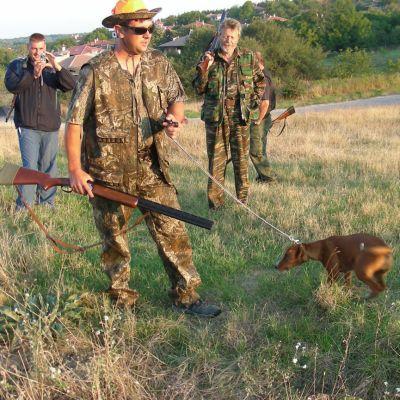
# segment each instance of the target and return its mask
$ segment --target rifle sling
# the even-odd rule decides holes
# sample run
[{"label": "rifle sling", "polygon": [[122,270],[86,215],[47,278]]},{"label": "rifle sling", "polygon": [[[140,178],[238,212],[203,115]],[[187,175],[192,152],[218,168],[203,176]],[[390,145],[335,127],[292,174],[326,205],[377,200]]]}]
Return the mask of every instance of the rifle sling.
[{"label": "rifle sling", "polygon": [[279,133],[274,136],[278,137],[281,136],[286,127],[287,123],[286,121],[287,119],[286,117],[284,120],[284,123]]},{"label": "rifle sling", "polygon": [[[22,202],[28,211],[32,219],[44,233],[46,237],[50,242],[52,247],[57,253],[61,254],[65,254],[82,253],[92,248],[97,247],[103,244],[103,240],[89,245],[81,246],[67,243],[51,235],[48,230],[41,221],[22,195],[22,194],[18,186],[15,186],[18,193]],[[134,223],[130,226],[120,231],[113,235],[115,237],[126,233],[130,231],[142,222],[150,213],[147,212],[137,218]]]}]

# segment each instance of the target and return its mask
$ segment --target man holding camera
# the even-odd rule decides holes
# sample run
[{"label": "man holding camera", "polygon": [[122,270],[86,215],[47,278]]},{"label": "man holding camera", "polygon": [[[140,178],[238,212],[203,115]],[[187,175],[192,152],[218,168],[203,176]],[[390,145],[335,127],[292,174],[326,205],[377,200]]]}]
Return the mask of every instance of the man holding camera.
[{"label": "man holding camera", "polygon": [[[8,91],[14,94],[15,98],[14,123],[18,131],[19,143],[23,167],[57,176],[57,171],[56,159],[58,150],[58,131],[61,125],[60,108],[57,96],[57,89],[65,92],[73,89],[75,85],[75,80],[69,71],[61,67],[52,54],[46,51],[46,44],[45,37],[39,33],[35,33],[30,36],[28,44],[28,57],[13,60],[8,66],[5,77],[5,85]],[[46,191],[35,185],[27,185],[20,187],[20,194],[17,199],[16,210],[25,209],[24,201],[28,204],[42,204],[50,206],[54,206],[56,188],[52,188]]]}]

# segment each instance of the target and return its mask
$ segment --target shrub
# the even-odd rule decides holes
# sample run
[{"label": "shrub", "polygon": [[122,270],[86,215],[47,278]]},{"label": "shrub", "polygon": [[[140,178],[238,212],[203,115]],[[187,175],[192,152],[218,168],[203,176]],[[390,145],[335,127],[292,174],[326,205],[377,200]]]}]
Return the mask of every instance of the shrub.
[{"label": "shrub", "polygon": [[387,70],[390,72],[400,72],[400,58],[396,60],[389,59],[387,62]]},{"label": "shrub", "polygon": [[296,80],[303,79],[318,79],[322,74],[322,60],[326,57],[320,46],[314,47],[304,39],[298,37],[292,29],[284,28],[272,23],[259,20],[254,22],[244,29],[242,42],[243,46],[261,51],[266,61],[267,66],[271,71],[275,77],[280,77],[283,81],[289,77]]},{"label": "shrub", "polygon": [[356,75],[361,75],[370,73],[372,70],[372,59],[370,54],[364,50],[360,50],[356,48],[355,50],[349,49],[339,52],[338,56],[334,60],[333,65],[330,72],[332,76],[341,78],[350,77]]}]

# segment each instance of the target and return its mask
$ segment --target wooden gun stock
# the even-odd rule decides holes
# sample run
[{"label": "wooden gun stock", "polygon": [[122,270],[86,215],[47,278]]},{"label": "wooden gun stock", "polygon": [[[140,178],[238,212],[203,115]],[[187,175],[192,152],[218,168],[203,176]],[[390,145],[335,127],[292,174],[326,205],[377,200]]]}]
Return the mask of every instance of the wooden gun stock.
[{"label": "wooden gun stock", "polygon": [[280,121],[284,120],[291,115],[295,113],[295,108],[292,106],[290,106],[290,107],[273,120],[272,123],[273,124]]},{"label": "wooden gun stock", "polygon": [[[139,207],[149,211],[157,212],[202,228],[210,230],[213,225],[213,221],[164,205],[109,188],[96,183],[92,183],[92,191],[94,195],[119,203],[132,208]],[[70,183],[68,178],[53,178],[49,175],[44,173],[21,167],[11,164],[5,164],[0,171],[0,185],[29,185],[33,184],[41,186],[45,190],[55,186],[70,187]]]}]

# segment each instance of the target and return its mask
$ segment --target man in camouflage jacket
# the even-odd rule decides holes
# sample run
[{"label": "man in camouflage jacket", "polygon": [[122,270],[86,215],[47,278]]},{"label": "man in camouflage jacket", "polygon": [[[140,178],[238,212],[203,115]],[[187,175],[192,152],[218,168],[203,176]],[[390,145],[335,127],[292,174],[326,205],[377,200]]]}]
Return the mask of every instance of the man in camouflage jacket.
[{"label": "man in camouflage jacket", "polygon": [[[229,158],[229,147],[234,170],[236,194],[238,199],[244,203],[247,203],[249,185],[248,172],[249,148],[249,124],[251,119],[256,117],[260,100],[264,91],[265,83],[264,76],[254,56],[253,52],[237,47],[241,31],[241,26],[239,22],[233,19],[226,19],[222,24],[219,36],[220,47],[215,54],[206,53],[203,59],[208,59],[208,68],[204,68],[204,61],[197,66],[197,75],[193,82],[197,93],[204,96],[201,118],[205,122],[206,132],[207,150],[209,162],[209,172],[220,184],[224,184],[226,168]],[[216,209],[223,205],[224,200],[223,191],[217,184],[210,179],[208,183],[208,200],[210,209]]]},{"label": "man in camouflage jacket", "polygon": [[[180,123],[184,120],[183,102],[186,96],[178,77],[168,60],[159,52],[148,48],[153,29],[152,18],[159,10],[147,10],[141,0],[119,0],[112,15],[103,21],[103,26],[115,29],[117,37],[115,50],[100,54],[83,67],[69,107],[66,132],[66,146],[71,186],[77,193],[87,193],[91,198],[96,226],[104,241],[102,259],[105,270],[111,281],[110,293],[116,293],[118,302],[132,303],[128,286],[130,275],[130,254],[126,234],[121,232],[126,228],[133,209],[111,201],[93,196],[88,181],[96,181],[119,190],[179,209],[176,191],[168,172],[168,162],[165,150],[165,134],[175,137],[179,128],[165,123],[165,118]],[[156,244],[172,286],[171,291],[175,309],[182,312],[208,316],[218,315],[220,311],[216,306],[207,305],[200,300],[196,290],[202,281],[192,261],[192,250],[184,224],[178,220],[152,212],[146,218],[146,224]],[[82,142],[80,135],[83,126]]]}]

